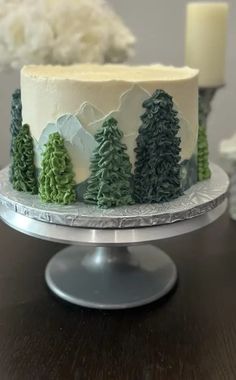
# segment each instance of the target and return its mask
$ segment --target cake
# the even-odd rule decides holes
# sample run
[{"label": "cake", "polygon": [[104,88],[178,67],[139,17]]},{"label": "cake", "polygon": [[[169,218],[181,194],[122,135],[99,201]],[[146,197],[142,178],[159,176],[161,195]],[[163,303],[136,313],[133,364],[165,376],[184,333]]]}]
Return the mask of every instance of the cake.
[{"label": "cake", "polygon": [[[47,146],[50,152],[57,146],[64,146],[67,163],[64,169],[73,174],[73,182],[70,175],[71,186],[75,186],[76,196],[68,199],[94,203],[102,207],[112,207],[136,202],[143,203],[168,201],[180,195],[197,181],[198,98],[198,71],[187,67],[180,68],[160,65],[141,66],[84,64],[68,66],[43,66],[31,65],[23,67],[21,75],[22,124],[28,126],[33,145],[35,171],[40,183],[40,177],[47,184],[50,193],[50,184],[56,179],[46,180],[50,167],[44,164],[50,161],[50,156],[45,153]],[[63,177],[63,172],[58,166],[57,171],[58,176]],[[98,201],[98,192],[102,193],[102,202]],[[59,203],[69,203],[57,200],[56,190],[54,200]],[[105,202],[102,188],[106,191]],[[51,201],[48,194],[49,199],[42,197],[44,201]],[[109,192],[113,191],[115,195],[110,197]],[[41,186],[40,194],[44,194]],[[101,172],[101,167],[106,169]],[[119,198],[124,200],[119,202]]]}]

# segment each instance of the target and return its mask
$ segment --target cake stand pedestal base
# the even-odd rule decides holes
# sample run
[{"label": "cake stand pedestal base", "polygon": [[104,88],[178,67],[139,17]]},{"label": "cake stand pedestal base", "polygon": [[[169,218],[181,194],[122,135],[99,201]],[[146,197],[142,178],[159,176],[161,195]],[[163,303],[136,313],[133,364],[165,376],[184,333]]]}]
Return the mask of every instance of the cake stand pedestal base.
[{"label": "cake stand pedestal base", "polygon": [[177,278],[177,271],[174,262],[160,249],[150,245],[140,245],[142,246],[122,247],[85,247],[71,246],[61,251],[52,258],[48,264],[46,269],[45,276],[47,284],[54,293],[61,298],[74,304],[99,309],[124,309],[143,305],[159,299],[169,292],[176,282]]},{"label": "cake stand pedestal base", "polygon": [[199,229],[213,222],[223,214],[227,205],[226,195],[228,188],[228,177],[221,168],[215,165],[211,165],[212,176],[210,180],[198,183],[186,191],[185,195],[165,204],[152,204],[136,205],[106,210],[101,210],[94,206],[78,203],[68,206],[42,204],[38,196],[29,194],[16,192],[8,180],[8,169],[0,170],[0,217],[6,224],[23,233],[37,238],[69,245],[71,245],[53,257],[47,266],[45,276],[48,287],[60,298],[74,304],[87,307],[101,309],[124,309],[143,305],[159,299],[168,293],[176,283],[177,277],[177,271],[174,263],[166,254],[151,244],[160,240],[167,239],[185,234]]}]

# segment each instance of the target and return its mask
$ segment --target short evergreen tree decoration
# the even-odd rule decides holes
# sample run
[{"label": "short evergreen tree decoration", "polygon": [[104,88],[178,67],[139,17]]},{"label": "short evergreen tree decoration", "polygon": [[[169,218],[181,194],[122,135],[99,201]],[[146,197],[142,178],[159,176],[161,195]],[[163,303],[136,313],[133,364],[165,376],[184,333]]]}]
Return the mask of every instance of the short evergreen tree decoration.
[{"label": "short evergreen tree decoration", "polygon": [[91,175],[89,179],[87,190],[84,196],[85,203],[97,204],[100,208],[107,208],[133,204],[131,184],[131,165],[128,154],[126,152],[127,147],[122,142],[123,133],[120,130],[117,125],[117,119],[111,118],[106,120],[100,130],[96,133],[95,138],[98,144],[91,159],[91,167],[90,165]]},{"label": "short evergreen tree decoration", "polygon": [[207,118],[210,112],[209,106],[210,102],[210,101],[207,102],[202,99],[200,92],[199,101],[199,121],[198,144],[198,181],[208,180],[211,176],[211,171],[209,167],[209,154],[208,148],[207,125]]},{"label": "short evergreen tree decoration", "polygon": [[174,104],[171,96],[163,90],[156,90],[152,96],[143,103],[143,107],[146,109],[145,113],[141,116],[142,124],[139,130],[139,134],[137,138],[137,145],[135,149],[136,155],[136,159],[134,175],[134,193],[135,201],[139,203],[159,203],[168,201],[174,199],[182,194],[181,186],[180,147],[181,140],[177,135],[180,128],[177,113],[174,109]]},{"label": "short evergreen tree decoration", "polygon": [[10,127],[11,139],[11,148],[10,152],[12,156],[13,150],[14,138],[17,136],[22,125],[22,112],[21,95],[21,91],[20,89],[16,89],[14,93],[12,94],[11,109],[11,123]]},{"label": "short evergreen tree decoration", "polygon": [[200,125],[199,127],[198,138],[198,181],[208,180],[211,176],[211,172],[209,167],[208,156],[208,149],[207,132],[206,128]]},{"label": "short evergreen tree decoration", "polygon": [[33,194],[37,194],[38,189],[35,166],[34,163],[34,155],[33,140],[30,134],[29,126],[25,124],[20,129],[17,136],[13,139],[12,158],[12,164],[11,168],[12,178],[12,184],[14,189],[20,191],[29,192]]},{"label": "short evergreen tree decoration", "polygon": [[48,142],[45,146],[45,148],[42,159],[42,168],[39,181],[39,191],[42,201],[50,203],[55,203],[67,205],[75,202],[76,198],[75,183],[73,170],[71,160],[64,144],[64,140],[57,131],[56,133],[50,134]]}]

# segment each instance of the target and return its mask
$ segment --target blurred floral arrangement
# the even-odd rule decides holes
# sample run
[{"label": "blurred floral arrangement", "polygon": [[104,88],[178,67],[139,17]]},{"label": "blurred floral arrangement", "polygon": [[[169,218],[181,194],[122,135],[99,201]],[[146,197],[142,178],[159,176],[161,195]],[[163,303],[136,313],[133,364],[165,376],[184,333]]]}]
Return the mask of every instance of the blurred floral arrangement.
[{"label": "blurred floral arrangement", "polygon": [[110,62],[123,62],[132,55],[135,39],[133,35],[120,19],[104,0],[0,0],[0,70],[11,68],[18,69],[27,64],[67,64],[91,62],[101,63]]}]

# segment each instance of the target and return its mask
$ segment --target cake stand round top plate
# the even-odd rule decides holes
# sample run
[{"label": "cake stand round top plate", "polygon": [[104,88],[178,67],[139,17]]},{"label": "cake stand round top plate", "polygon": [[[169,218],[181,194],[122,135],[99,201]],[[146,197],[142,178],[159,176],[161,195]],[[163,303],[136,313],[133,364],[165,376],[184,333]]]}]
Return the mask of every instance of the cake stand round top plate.
[{"label": "cake stand round top plate", "polygon": [[0,203],[16,212],[31,218],[49,223],[77,227],[106,229],[111,228],[116,229],[152,226],[171,223],[196,217],[210,211],[222,203],[226,196],[229,184],[228,178],[225,172],[217,165],[211,163],[212,176],[210,180],[199,182],[186,191],[184,195],[170,202],[159,204],[144,204],[108,209],[101,209],[95,206],[79,202],[72,205],[66,206],[42,203],[37,195],[31,195],[27,193],[14,191],[9,181],[8,168],[3,169],[0,173]]}]

